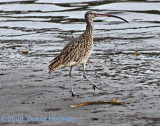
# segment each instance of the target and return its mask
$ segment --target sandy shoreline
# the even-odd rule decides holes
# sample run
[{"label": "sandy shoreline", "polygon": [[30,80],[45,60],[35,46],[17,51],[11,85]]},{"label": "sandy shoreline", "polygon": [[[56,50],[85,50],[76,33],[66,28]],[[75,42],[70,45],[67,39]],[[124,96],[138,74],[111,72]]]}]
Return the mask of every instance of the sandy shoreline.
[{"label": "sandy shoreline", "polygon": [[[1,120],[0,125],[40,125],[38,126],[47,125],[57,125],[55,126],[70,125],[86,126],[93,125],[113,125],[117,126],[126,125],[148,125],[153,124],[158,126],[160,122],[160,116],[159,112],[160,106],[159,107],[160,102],[159,97],[160,99],[159,89],[155,87],[147,87],[137,86],[138,80],[133,77],[129,78],[122,79],[108,79],[104,76],[96,77],[95,71],[88,71],[88,75],[97,83],[100,82],[101,86],[105,91],[92,90],[91,85],[87,84],[89,83],[83,79],[81,71],[80,72],[81,67],[75,67],[74,72],[74,84],[75,91],[83,95],[76,97],[72,97],[69,91],[70,90],[68,74],[68,68],[55,71],[52,75],[48,75],[47,63],[39,64],[34,63],[29,65],[22,65],[16,66],[4,65],[2,64],[0,68],[1,71],[0,76],[0,114]],[[116,98],[125,102],[130,101],[130,104],[117,106],[113,105],[93,105],[71,108],[70,105],[74,105],[86,102],[93,101],[98,101],[109,100],[113,98]],[[58,118],[64,118],[73,119],[74,121],[66,122],[68,121],[50,121],[49,117]],[[15,116],[19,116],[16,118],[21,118],[22,121],[15,122],[9,119]],[[38,118],[46,118],[47,121],[43,120],[39,121],[33,120],[37,117]],[[95,66],[95,63],[88,63],[88,68]],[[28,120],[29,117],[33,117],[32,119]]]},{"label": "sandy shoreline", "polygon": [[[110,1],[80,0],[82,1],[64,0],[0,0],[0,126],[67,126],[156,126],[160,126],[160,35],[160,4],[157,0],[131,1],[126,0]],[[98,17],[94,21],[94,48],[86,67],[88,77],[96,84],[104,90],[93,90],[91,85],[87,81],[83,79],[81,66],[73,67],[73,80],[75,92],[82,94],[78,97],[72,97],[70,91],[69,77],[68,79],[69,68],[60,69],[49,75],[48,70],[49,61],[53,59],[70,40],[77,37],[83,33],[86,27],[84,15],[87,10],[94,10],[98,13],[107,14],[107,13],[119,16],[129,21],[129,23],[125,23],[119,19]],[[72,105],[76,105],[87,102],[108,101],[114,98],[124,102],[129,102],[130,104],[115,105],[111,104],[105,104],[89,105],[77,107],[69,107]]]}]

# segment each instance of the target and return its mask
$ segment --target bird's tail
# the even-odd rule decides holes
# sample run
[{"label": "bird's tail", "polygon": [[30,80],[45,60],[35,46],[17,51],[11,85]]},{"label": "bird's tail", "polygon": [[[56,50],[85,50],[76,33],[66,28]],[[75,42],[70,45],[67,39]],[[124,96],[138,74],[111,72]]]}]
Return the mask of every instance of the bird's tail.
[{"label": "bird's tail", "polygon": [[48,63],[50,63],[49,67],[48,65],[49,72],[47,73],[50,73],[56,70],[62,66],[61,63],[62,65],[61,60],[60,61],[58,57],[57,57]]}]

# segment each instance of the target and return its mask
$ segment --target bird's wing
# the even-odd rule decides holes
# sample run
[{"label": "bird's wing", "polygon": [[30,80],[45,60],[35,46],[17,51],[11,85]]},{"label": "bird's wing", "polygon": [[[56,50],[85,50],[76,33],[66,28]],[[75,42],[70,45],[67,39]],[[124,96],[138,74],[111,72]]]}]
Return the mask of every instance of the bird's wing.
[{"label": "bird's wing", "polygon": [[61,53],[57,56],[51,61],[50,60],[51,65],[50,63],[49,68],[50,72],[51,72],[63,66],[67,66],[68,63],[73,62],[78,62],[78,60],[79,60],[86,55],[87,49],[89,46],[89,44],[86,44],[86,39],[83,35],[82,37],[83,33],[81,36],[76,39],[75,39],[70,42],[62,49]]},{"label": "bird's wing", "polygon": [[62,67],[63,66],[67,65],[67,63],[71,62],[75,56],[76,56],[78,52],[76,52],[78,49],[78,41],[75,41],[73,40],[67,44],[62,50],[61,53],[52,60],[50,61],[50,65],[48,66],[49,70],[49,74],[50,73],[56,70],[57,69]]},{"label": "bird's wing", "polygon": [[64,64],[64,65],[68,63],[73,61],[77,62],[80,57],[81,45],[82,47],[83,43],[83,42],[79,40],[81,39],[75,39],[77,40],[72,41],[66,45],[60,54],[60,57],[64,57],[61,59],[63,59],[62,64]]}]

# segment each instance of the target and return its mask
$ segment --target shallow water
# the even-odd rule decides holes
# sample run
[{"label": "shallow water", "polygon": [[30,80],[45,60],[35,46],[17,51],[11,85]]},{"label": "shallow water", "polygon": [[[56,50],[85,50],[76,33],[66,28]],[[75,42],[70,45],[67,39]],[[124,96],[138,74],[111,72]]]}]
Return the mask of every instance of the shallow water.
[{"label": "shallow water", "polygon": [[[24,76],[24,80],[34,77],[36,82],[47,81],[47,70],[48,62],[57,55],[67,42],[83,33],[86,26],[84,19],[84,15],[87,10],[93,10],[99,13],[107,13],[116,15],[124,18],[130,22],[126,23],[118,19],[100,17],[95,19],[94,43],[95,47],[87,65],[87,74],[95,81],[100,81],[103,88],[108,92],[107,96],[113,96],[125,100],[131,100],[133,103],[135,111],[124,116],[125,118],[123,121],[115,116],[116,120],[107,116],[112,121],[105,121],[109,124],[114,125],[112,124],[118,125],[120,121],[125,125],[143,125],[158,124],[157,118],[159,119],[160,115],[156,113],[156,109],[158,110],[159,91],[160,79],[160,1],[155,0],[141,1],[136,1],[136,2],[124,0],[120,1],[110,1],[100,0],[102,1],[86,0],[77,1],[69,0],[0,0],[0,62],[1,68],[0,75],[2,86],[10,84],[7,80],[7,76],[10,72],[6,73],[8,66],[11,70],[20,69],[19,66],[29,68],[38,65],[42,66],[43,70],[38,73],[46,76],[40,78],[30,75]],[[68,74],[68,68],[53,73],[53,77],[57,77],[62,74],[62,78],[56,79],[56,83],[64,83],[61,79]],[[152,103],[156,107],[151,115],[155,115],[152,120],[149,116],[151,111],[146,111],[147,116],[144,116],[143,108],[148,109],[148,106],[142,107],[145,102],[150,105]],[[104,125],[105,119],[95,121],[93,118],[87,122],[83,117],[79,117],[79,120],[85,120],[84,125],[88,124],[97,125]],[[83,101],[92,97],[96,97],[94,93],[83,88],[83,85],[79,87],[86,92],[79,102]],[[78,82],[84,83],[81,79],[81,67],[75,67],[75,83]],[[97,99],[101,98],[105,101],[106,93],[99,94]],[[139,51],[141,55],[137,56],[132,54],[136,51]],[[104,114],[104,105],[98,114]],[[127,123],[127,121],[133,119],[137,122]],[[137,111],[141,111],[138,115],[141,120],[136,117]],[[147,102],[147,98],[151,99],[151,101]],[[84,113],[85,109],[79,109]],[[112,117],[117,111],[113,114],[110,110]],[[133,105],[127,108],[132,109]],[[88,113],[90,113],[90,109],[88,107]],[[114,59],[111,63],[110,59]],[[117,88],[120,91],[117,93]],[[130,93],[130,96],[125,94]],[[16,79],[15,83],[19,81]],[[79,124],[77,120],[76,124]],[[66,96],[68,99],[69,95]]]}]

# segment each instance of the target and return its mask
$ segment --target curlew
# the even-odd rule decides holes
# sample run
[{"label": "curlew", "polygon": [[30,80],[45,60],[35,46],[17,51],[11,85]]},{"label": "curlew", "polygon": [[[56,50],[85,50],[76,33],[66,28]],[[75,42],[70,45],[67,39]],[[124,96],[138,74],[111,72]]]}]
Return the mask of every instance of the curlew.
[{"label": "curlew", "polygon": [[100,90],[101,90],[98,86],[93,83],[86,75],[85,69],[86,65],[86,63],[92,51],[93,47],[93,37],[94,27],[93,18],[98,17],[111,17],[118,18],[126,22],[128,22],[128,21],[120,17],[108,14],[98,14],[92,11],[87,11],[85,14],[85,20],[87,24],[85,32],[81,35],[78,38],[74,39],[70,42],[62,49],[61,53],[52,60],[50,61],[50,65],[48,66],[49,70],[49,74],[50,73],[60,68],[66,67],[69,66],[70,68],[69,74],[71,89],[72,96],[79,95],[75,93],[73,89],[72,78],[72,74],[71,74],[73,66],[80,65],[84,66],[83,67],[83,77],[89,81],[92,85],[94,87],[92,87],[95,91],[95,87],[96,88]]}]

